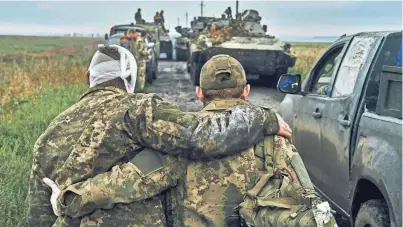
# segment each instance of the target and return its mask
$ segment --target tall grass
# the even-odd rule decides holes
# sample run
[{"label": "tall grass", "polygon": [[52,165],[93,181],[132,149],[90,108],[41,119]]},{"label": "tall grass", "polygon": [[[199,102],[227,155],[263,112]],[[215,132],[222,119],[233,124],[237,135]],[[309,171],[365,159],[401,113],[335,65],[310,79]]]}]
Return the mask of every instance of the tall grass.
[{"label": "tall grass", "polygon": [[0,190],[1,194],[0,199],[0,226],[26,226],[27,195],[29,175],[32,161],[32,155],[33,145],[38,137],[45,130],[52,119],[75,102],[76,102],[80,95],[86,88],[82,83],[75,85],[59,85],[53,88],[45,88],[39,93],[35,94],[36,100],[35,104],[28,103],[19,105],[14,111],[12,119],[9,121],[0,120]]},{"label": "tall grass", "polygon": [[[28,182],[32,159],[32,152],[35,141],[47,127],[51,120],[68,107],[78,100],[80,94],[84,92],[87,87],[85,83],[85,75],[93,50],[90,48],[94,40],[79,41],[64,39],[68,43],[72,43],[78,46],[88,44],[87,49],[75,49],[69,46],[70,50],[76,50],[68,55],[56,51],[50,52],[46,55],[39,53],[35,55],[24,53],[15,55],[11,58],[3,59],[0,65],[0,226],[27,226],[26,219]],[[16,41],[17,45],[24,45],[28,48],[45,51],[54,47],[58,42],[51,42],[46,47],[47,37],[33,42],[23,44]],[[0,50],[7,50],[9,44],[0,43]],[[34,46],[42,42],[39,48]],[[6,56],[9,52],[1,52]]]},{"label": "tall grass", "polygon": [[[86,87],[84,74],[88,66],[92,52],[78,50],[80,54],[76,53],[73,57],[54,51],[52,55],[42,55],[41,53],[34,55],[27,53],[16,56],[13,62],[0,63],[0,188],[0,226],[26,226],[28,179],[31,167],[33,146],[36,140],[54,118],[60,113],[78,100],[79,96],[85,91]],[[294,50],[297,57],[296,65],[290,71],[306,75],[314,62],[328,45],[308,44],[295,43]],[[78,44],[68,39],[63,39],[64,44],[59,44],[60,40],[56,41],[47,38],[41,41],[35,40],[30,45],[18,43],[24,46],[23,51],[31,49],[35,52],[46,51],[50,48],[63,48],[63,45],[71,46],[84,44],[77,40]],[[0,50],[9,50],[4,46],[0,45]],[[40,42],[44,43],[49,42],[48,46],[42,44],[36,47]],[[92,40],[87,40],[91,45]],[[0,43],[3,38],[0,36]]]}]

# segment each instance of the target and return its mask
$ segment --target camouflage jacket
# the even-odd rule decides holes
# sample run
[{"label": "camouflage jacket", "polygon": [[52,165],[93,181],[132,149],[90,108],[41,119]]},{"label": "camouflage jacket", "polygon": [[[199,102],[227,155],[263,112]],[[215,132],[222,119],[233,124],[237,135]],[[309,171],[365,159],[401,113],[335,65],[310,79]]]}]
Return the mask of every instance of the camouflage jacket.
[{"label": "camouflage jacket", "polygon": [[[69,186],[91,179],[97,175],[110,171],[120,173],[119,178],[113,177],[111,182],[117,184],[121,182],[116,180],[124,177],[126,169],[136,172],[137,176],[142,177],[134,165],[127,162],[146,147],[169,154],[181,156],[191,160],[197,159],[204,160],[231,155],[244,149],[262,138],[266,134],[274,134],[278,131],[277,118],[273,112],[248,106],[234,108],[230,111],[212,116],[201,116],[197,113],[183,112],[176,106],[162,100],[156,94],[127,94],[122,90],[112,87],[95,86],[85,93],[78,102],[56,117],[37,141],[34,148],[34,157],[29,186],[29,205],[28,218],[29,226],[52,226],[56,220],[49,201],[51,190],[41,181],[45,176],[56,182],[62,190],[66,191]],[[125,184],[123,190],[116,193],[122,198],[127,197],[126,192],[139,196],[143,199],[159,193],[161,189],[143,189],[149,193],[143,194],[129,192],[133,185]],[[81,219],[62,216],[55,226],[72,226],[80,224]],[[121,218],[127,223],[133,225],[140,222],[132,214]],[[84,219],[88,225],[93,224],[95,219]],[[98,224],[103,222],[101,215],[95,217]],[[148,220],[157,220],[150,211]],[[98,191],[99,195],[107,194],[107,191]],[[251,140],[233,140],[244,137]],[[85,195],[85,191],[79,191],[78,195]],[[160,207],[159,199],[155,206]],[[93,197],[90,192],[88,200]],[[108,208],[108,206],[101,206],[100,208]],[[110,215],[115,218],[120,215]],[[86,189],[93,189],[87,185]],[[61,201],[62,205],[67,201]]]},{"label": "camouflage jacket", "polygon": [[147,55],[148,57],[148,52],[147,52],[144,40],[140,37],[139,37],[135,40],[129,40],[130,45],[130,49],[131,53],[135,56],[136,60],[139,61],[146,60]]},{"label": "camouflage jacket", "polygon": [[[170,200],[171,204],[174,208],[172,212],[172,218],[173,226],[225,226],[228,221],[232,219],[232,223],[239,221],[239,217],[236,210],[243,201],[245,194],[256,187],[256,183],[262,176],[280,173],[283,177],[290,176],[291,180],[296,180],[296,173],[290,162],[290,157],[293,156],[295,148],[286,138],[278,136],[268,136],[251,147],[238,154],[215,160],[208,162],[189,162],[186,175],[184,180],[180,180],[175,190],[170,191]],[[224,111],[231,107],[245,105],[246,103],[240,99],[232,99],[220,100],[219,99],[211,102],[203,108],[202,115],[207,116],[215,113]],[[264,146],[270,146],[271,149],[264,150]],[[292,194],[298,193],[290,188]],[[273,141],[272,143],[266,144],[268,141]]]},{"label": "camouflage jacket", "polygon": [[[187,226],[225,226],[225,218],[234,214],[234,208],[238,206],[242,201],[243,196],[247,190],[251,189],[260,176],[254,154],[254,147],[251,147],[238,154],[207,162],[201,162],[193,161],[188,163],[187,174],[182,186],[177,186],[180,191],[182,187],[184,191],[183,203],[179,205],[178,216],[183,222],[176,225]],[[206,105],[200,113],[204,116],[211,116],[217,112],[223,112],[234,106],[247,105],[251,105],[240,99],[215,99]],[[246,140],[248,138],[240,137]]]}]

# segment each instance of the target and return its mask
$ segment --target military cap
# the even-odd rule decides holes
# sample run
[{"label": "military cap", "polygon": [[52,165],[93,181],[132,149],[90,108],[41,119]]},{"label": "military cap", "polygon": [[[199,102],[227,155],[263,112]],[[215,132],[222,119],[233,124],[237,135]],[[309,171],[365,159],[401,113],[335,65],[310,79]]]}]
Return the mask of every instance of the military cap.
[{"label": "military cap", "polygon": [[[246,85],[246,75],[241,63],[231,56],[227,55],[219,54],[221,55],[215,55],[204,64],[201,70],[200,77],[200,88],[208,90],[215,90],[229,88],[235,88],[241,86]],[[228,73],[230,77],[226,78],[218,75],[222,73]]]}]

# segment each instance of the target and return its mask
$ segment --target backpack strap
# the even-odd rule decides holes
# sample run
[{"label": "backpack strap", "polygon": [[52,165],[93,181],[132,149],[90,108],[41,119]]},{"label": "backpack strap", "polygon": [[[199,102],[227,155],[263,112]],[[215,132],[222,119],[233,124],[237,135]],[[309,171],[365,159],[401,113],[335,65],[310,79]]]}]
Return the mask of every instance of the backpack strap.
[{"label": "backpack strap", "polygon": [[254,187],[247,192],[247,195],[252,197],[256,197],[269,180],[273,175],[274,166],[273,155],[272,156],[274,149],[274,136],[269,136],[264,138],[263,142],[262,142],[257,145],[259,150],[258,152],[264,157],[264,169],[266,170],[266,174],[262,175]]}]

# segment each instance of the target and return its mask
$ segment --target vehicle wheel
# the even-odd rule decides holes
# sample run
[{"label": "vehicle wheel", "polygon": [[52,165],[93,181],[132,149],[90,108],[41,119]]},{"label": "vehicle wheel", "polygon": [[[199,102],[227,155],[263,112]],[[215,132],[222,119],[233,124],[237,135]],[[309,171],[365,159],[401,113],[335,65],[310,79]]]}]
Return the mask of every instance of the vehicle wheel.
[{"label": "vehicle wheel", "polygon": [[146,82],[150,84],[152,84],[153,80],[152,77],[152,73],[147,73],[146,76]]},{"label": "vehicle wheel", "polygon": [[186,52],[186,51],[179,49],[177,49],[176,52],[176,61],[187,61]]},{"label": "vehicle wheel", "polygon": [[191,78],[192,82],[194,86],[199,86],[200,82],[200,76],[201,68],[203,67],[199,66],[201,65],[194,62],[192,62],[192,64],[191,71],[192,69]]},{"label": "vehicle wheel", "polygon": [[153,80],[157,79],[157,75],[156,71],[153,71],[152,74],[152,78]]},{"label": "vehicle wheel", "polygon": [[383,200],[378,199],[376,200],[370,200],[362,204],[357,215],[355,222],[355,227],[386,227],[390,226],[389,219],[388,211],[388,207],[385,201]]},{"label": "vehicle wheel", "polygon": [[173,60],[173,56],[172,52],[168,53],[167,54],[167,60]]}]

